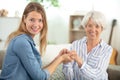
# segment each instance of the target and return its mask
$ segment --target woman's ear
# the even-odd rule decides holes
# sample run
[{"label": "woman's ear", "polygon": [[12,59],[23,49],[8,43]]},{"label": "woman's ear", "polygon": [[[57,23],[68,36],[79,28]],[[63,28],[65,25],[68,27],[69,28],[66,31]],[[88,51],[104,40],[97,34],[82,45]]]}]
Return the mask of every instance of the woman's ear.
[{"label": "woman's ear", "polygon": [[101,28],[102,32],[104,29],[102,25]]}]

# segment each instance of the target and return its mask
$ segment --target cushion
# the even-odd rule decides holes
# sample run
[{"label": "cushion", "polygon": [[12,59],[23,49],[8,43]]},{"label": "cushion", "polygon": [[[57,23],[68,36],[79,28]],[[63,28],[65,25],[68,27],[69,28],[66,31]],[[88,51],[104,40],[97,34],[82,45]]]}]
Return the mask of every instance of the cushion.
[{"label": "cushion", "polygon": [[109,80],[120,80],[120,66],[114,65],[109,65],[108,70],[108,74]]},{"label": "cushion", "polygon": [[0,70],[2,68],[2,64],[4,59],[5,54],[5,50],[0,50]]},{"label": "cushion", "polygon": [[64,73],[63,75],[62,68],[62,64],[60,64],[55,71],[50,77],[49,80],[65,80]]},{"label": "cushion", "polygon": [[[64,75],[62,71],[62,68],[63,64],[60,64],[55,71],[50,77],[48,80],[65,80]],[[45,61],[45,59],[42,63],[42,67],[43,67],[49,64],[51,61]]]},{"label": "cushion", "polygon": [[117,56],[117,65],[120,65],[120,53],[118,53]]},{"label": "cushion", "polygon": [[0,73],[1,75],[1,71],[0,69]]}]

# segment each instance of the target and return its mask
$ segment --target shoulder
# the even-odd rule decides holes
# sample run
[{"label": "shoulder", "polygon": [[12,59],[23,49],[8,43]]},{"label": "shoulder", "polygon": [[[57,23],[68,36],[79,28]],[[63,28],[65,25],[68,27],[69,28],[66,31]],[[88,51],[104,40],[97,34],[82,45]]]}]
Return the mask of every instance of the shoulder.
[{"label": "shoulder", "polygon": [[105,51],[112,53],[113,50],[112,46],[111,46],[102,40],[100,44],[101,44],[102,50]]},{"label": "shoulder", "polygon": [[103,48],[107,48],[112,49],[112,46],[111,46],[104,41],[102,39],[101,43],[100,43]]},{"label": "shoulder", "polygon": [[13,41],[20,42],[26,42],[28,39],[26,35],[24,34],[20,34],[22,35],[16,36],[13,40]]},{"label": "shoulder", "polygon": [[17,36],[11,41],[15,47],[23,47],[21,46],[29,45],[30,44],[29,39],[27,36],[28,35],[22,34],[18,36]]},{"label": "shoulder", "polygon": [[30,38],[26,36],[28,35],[23,34],[18,36],[17,36],[11,40],[10,45],[9,43],[8,49],[12,49],[13,52],[20,53],[24,53],[26,51],[31,51],[32,50],[32,46],[33,46],[29,39]]}]

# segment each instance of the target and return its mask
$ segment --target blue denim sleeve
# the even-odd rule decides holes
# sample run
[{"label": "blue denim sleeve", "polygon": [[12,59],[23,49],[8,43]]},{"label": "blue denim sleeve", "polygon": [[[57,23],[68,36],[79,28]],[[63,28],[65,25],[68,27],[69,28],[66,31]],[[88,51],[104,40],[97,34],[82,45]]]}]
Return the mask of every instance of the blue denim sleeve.
[{"label": "blue denim sleeve", "polygon": [[19,58],[25,69],[31,77],[33,80],[47,80],[50,75],[48,71],[46,70],[44,70],[41,68],[39,63],[35,57],[34,53],[33,52],[33,48],[31,47],[33,47],[27,39],[23,38],[18,38],[20,39],[16,39],[13,44],[13,50]]},{"label": "blue denim sleeve", "polygon": [[46,72],[47,78],[47,80],[50,76],[50,74],[48,70],[46,69],[43,70]]}]

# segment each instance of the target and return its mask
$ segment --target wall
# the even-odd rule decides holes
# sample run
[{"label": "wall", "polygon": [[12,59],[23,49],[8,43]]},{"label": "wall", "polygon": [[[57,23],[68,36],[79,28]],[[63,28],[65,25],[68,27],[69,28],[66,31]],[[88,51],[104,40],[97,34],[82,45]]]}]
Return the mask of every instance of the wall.
[{"label": "wall", "polygon": [[120,0],[90,0],[92,1],[88,0],[60,0],[62,4],[61,7],[62,8],[59,8],[54,11],[54,9],[49,10],[49,8],[47,11],[48,15],[47,18],[48,16],[49,31],[50,29],[49,34],[49,40],[52,41],[52,40],[56,42],[57,43],[64,43],[68,42],[68,37],[69,21],[69,17],[70,15],[75,13],[75,12],[79,13],[77,12],[82,12],[86,13],[88,11],[92,10],[92,9],[100,11],[104,14],[105,14],[107,20],[107,24],[108,26],[103,32],[101,36],[103,39],[104,40],[108,43],[109,39],[110,33],[112,22],[113,19],[116,19],[117,20],[117,24],[114,28],[112,39],[112,40],[111,44],[113,48],[117,49],[118,53],[120,53],[120,35],[119,37],[120,29],[120,9],[119,11],[120,5],[119,6]]},{"label": "wall", "polygon": [[[48,23],[48,30],[49,28],[48,35],[48,39],[49,43],[54,43],[59,44],[64,43],[68,43],[68,38],[69,22],[69,17],[70,15],[75,13],[76,12],[81,12],[86,13],[88,11],[93,9],[96,10],[100,11],[104,13],[107,19],[108,24],[108,28],[103,32],[102,37],[107,43],[109,39],[109,35],[111,28],[111,23],[113,19],[117,19],[118,22],[114,29],[114,32],[112,42],[112,46],[118,50],[120,53],[120,39],[119,41],[120,37],[119,35],[120,31],[120,9],[119,11],[120,5],[119,6],[120,0],[59,0],[60,2],[61,7],[60,8],[56,8],[50,7],[47,9],[46,8]],[[13,0],[14,2],[7,0],[4,0],[3,3],[1,1],[0,6],[0,8],[5,8],[9,10],[9,15],[7,16],[11,16],[14,17],[15,11],[19,11],[19,16],[21,16],[23,10],[27,2],[24,0],[19,1]],[[4,4],[6,5],[2,4],[7,2],[5,1],[8,1],[9,4]]]},{"label": "wall", "polygon": [[14,17],[0,17],[0,40],[1,38],[2,42],[0,42],[0,50],[3,49],[4,49],[4,45],[8,36],[12,31],[16,30],[19,24],[20,20],[20,18]]}]

